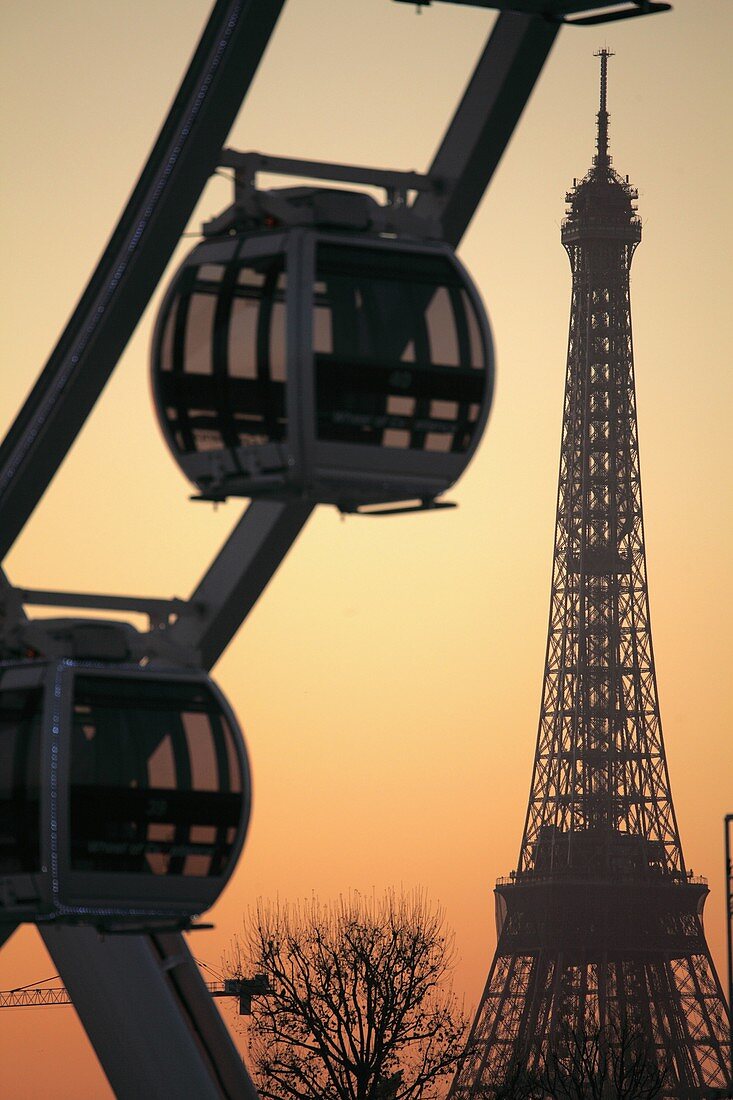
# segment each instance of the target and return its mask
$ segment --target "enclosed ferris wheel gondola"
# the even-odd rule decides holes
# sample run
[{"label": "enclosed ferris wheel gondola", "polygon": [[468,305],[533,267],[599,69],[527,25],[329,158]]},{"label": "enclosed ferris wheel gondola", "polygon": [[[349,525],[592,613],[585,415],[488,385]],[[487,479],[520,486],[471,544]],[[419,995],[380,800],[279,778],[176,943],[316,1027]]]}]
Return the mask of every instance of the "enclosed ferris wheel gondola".
[{"label": "enclosed ferris wheel gondola", "polygon": [[[409,500],[433,501],[459,477],[476,449],[489,412],[493,387],[493,352],[488,321],[476,287],[451,248],[440,241],[336,227],[324,216],[321,224],[239,227],[203,240],[182,263],[163,300],[153,340],[152,365],[155,404],[166,439],[182,470],[205,497],[300,498],[353,510],[361,506]],[[336,199],[344,224],[349,217],[349,193]]]},{"label": "enclosed ferris wheel gondola", "polygon": [[232,873],[245,838],[250,806],[249,767],[238,723],[222,694],[204,672],[66,659],[9,661],[0,666],[0,923],[58,920],[103,926],[183,927],[213,904]]}]

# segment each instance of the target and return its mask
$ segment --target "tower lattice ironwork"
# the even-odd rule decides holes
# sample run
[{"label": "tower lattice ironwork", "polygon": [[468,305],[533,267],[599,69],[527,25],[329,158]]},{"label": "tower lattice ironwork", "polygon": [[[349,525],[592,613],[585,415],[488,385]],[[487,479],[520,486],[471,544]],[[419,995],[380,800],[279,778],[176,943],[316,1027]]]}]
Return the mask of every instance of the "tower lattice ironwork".
[{"label": "tower lattice ironwork", "polygon": [[609,51],[602,49],[600,108],[597,118],[597,151],[590,169],[568,194],[562,238],[572,269],[572,296],[548,637],[537,746],[527,814],[517,870],[496,884],[498,945],[466,1051],[453,1083],[450,1100],[497,1096],[516,1067],[537,1071],[552,1052],[592,1036],[610,1049],[624,1032],[645,1036],[646,1055],[668,1074],[664,1095],[679,1100],[722,1094],[729,1082],[728,1012],[703,931],[702,910],[708,890],[685,866],[671,794],[661,726],[650,624],[638,451],[629,285],[631,259],[642,236],[635,191],[612,167],[608,149],[607,72]]}]

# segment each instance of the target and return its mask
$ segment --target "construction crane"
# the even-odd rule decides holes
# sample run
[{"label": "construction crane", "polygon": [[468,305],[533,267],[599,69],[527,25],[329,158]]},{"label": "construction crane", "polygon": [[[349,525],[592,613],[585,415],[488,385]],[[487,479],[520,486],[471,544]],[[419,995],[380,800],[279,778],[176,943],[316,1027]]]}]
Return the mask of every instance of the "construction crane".
[{"label": "construction crane", "polygon": [[[59,975],[55,975],[39,982],[9,990],[0,990],[0,1008],[11,1008],[55,1006],[73,1004],[72,998],[65,986],[47,986],[47,982],[54,981]],[[226,978],[222,980],[205,982],[206,987],[212,998],[236,998],[238,1002],[238,1015],[252,1015],[252,999],[257,996],[265,996],[273,992],[266,975],[257,974],[252,978]]]}]

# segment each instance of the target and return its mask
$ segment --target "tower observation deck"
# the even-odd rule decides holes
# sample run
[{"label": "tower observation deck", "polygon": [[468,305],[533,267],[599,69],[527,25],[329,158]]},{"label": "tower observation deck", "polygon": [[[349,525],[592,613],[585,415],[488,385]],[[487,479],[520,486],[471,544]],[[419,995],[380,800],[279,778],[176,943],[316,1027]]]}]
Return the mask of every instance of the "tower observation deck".
[{"label": "tower observation deck", "polygon": [[682,1100],[722,1095],[730,1082],[728,1013],[704,934],[702,912],[708,890],[704,880],[693,878],[685,863],[672,800],[662,733],[650,623],[639,461],[629,285],[631,261],[642,236],[635,189],[613,168],[608,141],[607,74],[610,51],[599,52],[601,71],[596,153],[588,173],[569,190],[561,234],[572,271],[572,294],[548,635],[537,745],[526,820],[516,871],[496,884],[497,948],[465,1053],[451,1088],[451,1100],[524,1095],[506,1088],[522,1079],[547,1075],[548,1060],[579,1060],[593,1049],[601,1053],[593,1072],[602,1077],[642,1044],[644,1064],[665,1078],[661,1096]]}]

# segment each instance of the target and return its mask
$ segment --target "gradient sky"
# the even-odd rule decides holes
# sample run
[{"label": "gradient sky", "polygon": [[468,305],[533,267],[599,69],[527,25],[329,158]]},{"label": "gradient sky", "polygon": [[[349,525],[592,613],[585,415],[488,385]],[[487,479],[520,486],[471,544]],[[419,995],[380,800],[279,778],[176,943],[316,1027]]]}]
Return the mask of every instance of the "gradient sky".
[{"label": "gradient sky", "polygon": [[[214,673],[243,721],[254,766],[255,808],[248,844],[232,882],[212,914],[217,929],[193,937],[193,954],[215,965],[252,900],[421,885],[446,908],[460,957],[455,983],[470,1009],[478,1000],[495,946],[492,883],[516,865],[531,772],[545,647],[570,287],[569,267],[558,236],[565,191],[588,168],[593,152],[599,46],[615,50],[609,71],[610,140],[614,163],[639,188],[644,234],[631,274],[642,471],[654,644],[672,787],[688,865],[712,880],[705,926],[721,975],[724,961],[722,816],[733,810],[731,726],[731,369],[731,40],[733,8],[726,0],[677,0],[674,13],[601,28],[563,29],[523,119],[459,251],[486,298],[499,355],[495,407],[480,452],[451,496],[458,511],[375,521],[319,509]],[[124,204],[175,90],[208,12],[207,0],[132,0],[16,3],[6,5],[2,45],[3,156],[3,381],[0,393],[0,430],[5,430],[53,346]],[[493,22],[492,13],[437,4],[422,11],[386,0],[290,0],[228,144],[272,153],[421,170],[428,164]],[[186,597],[243,510],[236,500],[218,509],[188,503],[189,488],[165,449],[150,408],[147,358],[157,293],[87,426],[6,563],[12,581],[28,586]],[[4,1092],[18,1100],[111,1095],[71,1007],[4,1011],[0,1028]],[[0,956],[0,989],[36,981],[54,972],[34,930],[20,930]],[[217,179],[206,190],[188,229],[229,203],[229,186]],[[184,241],[171,267],[193,243]]]}]

